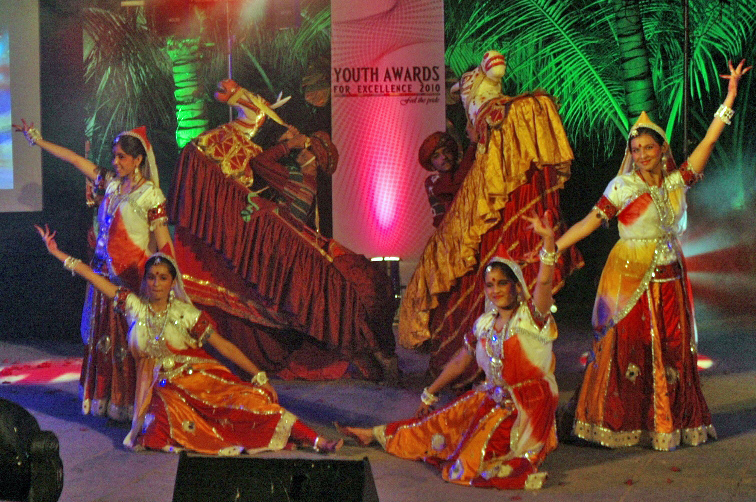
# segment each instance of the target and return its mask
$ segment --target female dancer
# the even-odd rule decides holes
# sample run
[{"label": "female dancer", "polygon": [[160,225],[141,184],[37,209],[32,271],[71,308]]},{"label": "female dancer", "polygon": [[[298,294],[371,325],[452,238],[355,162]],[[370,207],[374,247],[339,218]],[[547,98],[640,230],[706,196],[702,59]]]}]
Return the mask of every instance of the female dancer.
[{"label": "female dancer", "polygon": [[[44,140],[38,130],[22,120],[22,126],[13,126],[25,135],[30,144],[39,146],[51,154],[71,164],[84,174],[104,196],[98,210],[96,247],[91,265],[94,270],[116,284],[136,290],[147,258],[158,249],[173,254],[173,246],[167,224],[165,198],[159,187],[158,172],[153,151],[143,127],[121,133],[115,138],[112,149],[114,173],[102,174],[100,168],[87,159],[66,148]],[[82,337],[86,347],[80,381],[83,414],[106,415],[115,420],[126,421],[131,419],[134,397],[135,367],[126,342],[127,326],[124,319],[113,312],[112,303],[101,295],[95,288],[89,285],[82,317]]]},{"label": "female dancer", "polygon": [[[114,301],[118,310],[124,314],[130,326],[128,336],[129,347],[137,362],[136,398],[131,430],[123,441],[126,446],[174,451],[186,449],[206,454],[228,455],[282,449],[290,442],[308,445],[319,451],[332,452],[340,448],[344,440],[330,441],[322,438],[277,403],[277,394],[268,382],[265,372],[260,371],[239,349],[214,330],[207,316],[192,305],[184,290],[181,276],[174,261],[163,253],[155,253],[146,261],[140,296],[109,281],[78,260],[59,250],[52,231],[36,227],[49,252],[64,263],[66,268],[86,279],[106,297]],[[201,348],[206,342],[221,354],[253,377],[250,382],[243,381]]]},{"label": "female dancer", "polygon": [[729,62],[728,92],[703,139],[679,169],[669,154],[664,130],[654,124],[644,112],[630,131],[626,154],[618,176],[611,181],[597,204],[588,215],[557,240],[558,251],[562,251],[593,232],[602,222],[617,216],[620,239],[611,251],[601,276],[593,313],[594,343],[577,401],[573,431],[578,437],[610,447],[628,446],[648,441],[656,450],[672,450],[681,444],[697,445],[716,435],[700,385],[697,369],[697,351],[691,290],[678,237],[685,228],[685,191],[699,179],[718,138],[731,117],[739,80],[748,70],[742,61],[735,69]]},{"label": "female dancer", "polygon": [[[525,217],[542,240],[541,262],[533,295],[529,294],[519,266],[509,258],[496,256],[486,266],[484,292],[492,307],[477,319],[464,347],[456,353],[432,384],[423,391],[420,406],[414,418],[372,428],[336,427],[339,431],[365,446],[376,440],[390,453],[406,459],[423,460],[441,468],[443,479],[454,483],[483,487],[512,488],[540,488],[546,475],[537,468],[557,444],[554,421],[558,399],[552,343],[557,336],[557,329],[550,312],[553,301],[551,293],[555,259],[553,230],[548,214],[541,219],[535,216]],[[439,410],[433,411],[433,406],[438,400],[436,393],[459,377],[473,364],[485,373],[485,382]]]}]

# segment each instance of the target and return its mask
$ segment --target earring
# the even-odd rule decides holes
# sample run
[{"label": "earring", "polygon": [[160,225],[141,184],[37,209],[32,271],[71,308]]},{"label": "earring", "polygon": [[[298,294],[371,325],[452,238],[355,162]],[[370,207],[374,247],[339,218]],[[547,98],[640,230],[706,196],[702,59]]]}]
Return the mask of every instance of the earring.
[{"label": "earring", "polygon": [[169,301],[171,301],[172,302],[175,298],[175,293],[172,289],[169,293]]}]

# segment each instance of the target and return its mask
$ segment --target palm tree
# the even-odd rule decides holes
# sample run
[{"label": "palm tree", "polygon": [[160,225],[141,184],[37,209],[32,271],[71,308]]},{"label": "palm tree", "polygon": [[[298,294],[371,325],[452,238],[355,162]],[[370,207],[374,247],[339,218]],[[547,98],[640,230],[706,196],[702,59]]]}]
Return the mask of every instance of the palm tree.
[{"label": "palm tree", "polygon": [[84,15],[84,29],[91,42],[85,58],[85,83],[90,90],[89,115],[87,134],[92,143],[92,160],[106,166],[110,153],[110,140],[119,131],[137,124],[146,124],[161,137],[170,131],[175,133],[174,145],[180,148],[203,131],[228,120],[228,107],[215,104],[210,95],[219,80],[228,76],[226,42],[229,36],[236,41],[233,48],[234,78],[243,86],[260,93],[271,101],[278,92],[293,96],[287,108],[298,112],[279,111],[288,121],[303,130],[327,128],[330,115],[329,106],[318,108],[308,105],[304,98],[302,82],[312,62],[328,62],[330,47],[330,9],[317,0],[305,4],[300,29],[272,30],[262,22],[236,23],[228,34],[224,16],[208,14],[198,9],[191,11],[193,29],[162,38],[150,29],[142,12],[115,12],[99,9],[87,9]]},{"label": "palm tree", "polygon": [[[514,93],[541,87],[556,95],[562,104],[561,113],[568,132],[575,141],[588,141],[598,150],[611,151],[642,110],[654,112],[657,117],[668,117],[668,135],[677,124],[682,103],[683,24],[681,3],[655,0],[513,0],[506,2],[492,0],[470,3],[448,0],[446,4],[447,62],[458,73],[477,63],[485,50],[496,48],[508,56],[508,89]],[[728,57],[741,53],[743,43],[753,31],[756,1],[711,2],[704,0],[689,0],[693,43],[691,53],[691,92],[694,100],[701,101],[715,86],[716,74]]]},{"label": "palm tree", "polygon": [[89,48],[85,55],[85,85],[88,90],[88,117],[86,133],[92,144],[90,158],[99,165],[109,165],[111,140],[120,131],[140,125],[146,125],[153,130],[174,130],[176,119],[173,110],[171,63],[164,50],[163,42],[142,24],[137,23],[133,18],[101,9],[90,9],[84,12],[83,21],[84,32],[89,38]]}]

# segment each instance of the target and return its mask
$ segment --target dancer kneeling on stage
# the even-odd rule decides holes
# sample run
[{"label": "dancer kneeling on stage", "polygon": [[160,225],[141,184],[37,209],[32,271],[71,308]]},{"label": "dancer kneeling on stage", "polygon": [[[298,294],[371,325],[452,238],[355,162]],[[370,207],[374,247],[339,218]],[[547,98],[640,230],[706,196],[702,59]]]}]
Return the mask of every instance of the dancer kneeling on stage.
[{"label": "dancer kneeling on stage", "polygon": [[[541,263],[533,296],[529,294],[519,266],[508,257],[495,256],[486,266],[484,291],[490,308],[478,318],[471,333],[466,338],[466,347],[461,348],[422,395],[422,403],[414,418],[372,428],[336,427],[341,432],[365,446],[377,440],[389,453],[402,458],[425,461],[440,467],[444,479],[453,483],[483,487],[512,488],[540,488],[547,474],[537,472],[546,455],[556,447],[555,412],[558,401],[558,391],[553,372],[555,363],[551,344],[557,336],[557,328],[550,312],[553,303],[552,282],[556,254],[552,225],[548,214],[542,218],[525,216],[535,232],[542,237]],[[432,409],[438,399],[435,394],[462,374],[470,364],[476,364],[487,376],[483,383],[439,410]]]},{"label": "dancer kneeling on stage", "polygon": [[[239,349],[214,330],[207,316],[192,305],[184,290],[180,274],[172,258],[158,252],[148,259],[141,287],[141,296],[113,284],[80,261],[60,251],[55,240],[55,232],[36,226],[50,253],[63,262],[65,267],[86,279],[106,296],[113,299],[117,309],[126,316],[129,326],[129,347],[137,361],[137,384],[132,427],[124,442],[125,446],[176,451],[184,449],[207,454],[229,455],[282,449],[291,443],[311,446],[319,451],[332,452],[340,448],[344,440],[332,441],[322,438],[277,403],[277,395],[265,376]],[[205,351],[201,346],[207,342],[223,356],[254,377],[249,382],[243,381]]]}]

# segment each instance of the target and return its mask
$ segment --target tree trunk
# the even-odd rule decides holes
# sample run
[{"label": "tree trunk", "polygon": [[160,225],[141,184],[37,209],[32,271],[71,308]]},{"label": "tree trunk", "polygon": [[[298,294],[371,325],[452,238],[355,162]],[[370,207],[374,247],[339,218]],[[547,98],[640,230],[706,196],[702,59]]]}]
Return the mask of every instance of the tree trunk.
[{"label": "tree trunk", "polygon": [[637,0],[614,0],[614,7],[620,59],[620,66],[627,103],[627,114],[631,121],[631,125],[642,112],[646,111],[653,120],[657,119],[656,114],[658,107],[654,92],[648,52],[644,35],[639,7]]},{"label": "tree trunk", "polygon": [[169,38],[167,44],[167,51],[173,64],[173,74],[175,86],[175,90],[177,125],[176,137],[179,149],[184,147],[188,142],[209,128],[209,123],[198,77],[197,68],[200,62],[199,47],[199,39],[177,39]]}]

